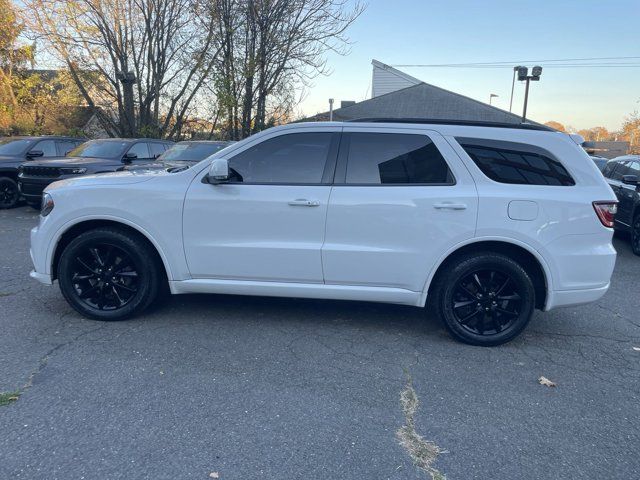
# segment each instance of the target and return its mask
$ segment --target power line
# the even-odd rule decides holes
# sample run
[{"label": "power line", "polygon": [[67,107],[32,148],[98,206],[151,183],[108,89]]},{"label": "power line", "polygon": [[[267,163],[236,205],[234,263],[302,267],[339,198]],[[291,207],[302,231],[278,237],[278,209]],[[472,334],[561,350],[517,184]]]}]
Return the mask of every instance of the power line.
[{"label": "power line", "polygon": [[441,67],[460,66],[489,65],[493,66],[502,65],[514,65],[526,63],[558,62],[594,61],[607,60],[617,60],[640,59],[640,56],[621,56],[619,57],[599,57],[577,58],[555,59],[534,60],[504,61],[482,62],[453,63],[447,64],[395,64],[390,66],[397,67]]},{"label": "power line", "polygon": [[[553,64],[544,66],[545,69],[562,68],[630,68],[636,68],[640,67],[640,63],[629,63],[607,64],[588,64],[585,63],[581,64]],[[448,68],[471,69],[512,69],[512,65],[421,65],[418,67],[430,68]],[[418,66],[402,66],[405,68],[417,67]],[[543,62],[535,62],[539,64]]]}]

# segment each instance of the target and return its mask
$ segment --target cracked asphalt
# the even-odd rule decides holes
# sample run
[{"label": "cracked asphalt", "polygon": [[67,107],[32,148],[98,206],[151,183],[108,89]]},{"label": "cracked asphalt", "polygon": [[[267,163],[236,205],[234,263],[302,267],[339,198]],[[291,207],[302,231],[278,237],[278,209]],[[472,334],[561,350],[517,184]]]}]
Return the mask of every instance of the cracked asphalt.
[{"label": "cracked asphalt", "polygon": [[[141,318],[119,323],[101,323],[82,318],[69,308],[56,287],[46,287],[29,279],[28,233],[37,220],[36,212],[26,207],[0,212],[0,392],[22,390],[19,400],[0,409],[0,479],[207,479],[215,471],[220,479],[425,479],[394,437],[404,421],[399,399],[408,372],[421,403],[415,418],[417,432],[445,450],[434,466],[450,479],[636,479],[640,470],[640,353],[632,348],[640,346],[640,257],[634,257],[625,238],[614,240],[619,256],[610,292],[597,304],[536,314],[525,333],[510,344],[495,348],[470,347],[452,341],[435,318],[415,308],[380,304],[226,296],[175,296]],[[536,383],[541,374],[557,383],[557,389]]]}]

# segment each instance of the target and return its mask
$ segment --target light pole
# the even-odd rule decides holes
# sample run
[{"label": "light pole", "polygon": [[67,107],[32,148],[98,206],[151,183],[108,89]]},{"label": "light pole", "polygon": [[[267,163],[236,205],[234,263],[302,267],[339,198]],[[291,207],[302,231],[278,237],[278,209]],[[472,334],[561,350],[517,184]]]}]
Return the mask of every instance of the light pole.
[{"label": "light pole", "polygon": [[499,95],[491,93],[489,97],[489,105],[492,105],[492,99],[495,98],[499,97]]},{"label": "light pole", "polygon": [[528,75],[528,67],[518,67],[517,72],[519,81],[526,81],[525,94],[523,112],[522,119],[522,123],[526,123],[526,117],[528,102],[528,98],[530,81],[539,81],[542,71],[542,66],[534,66],[532,69],[532,74]]},{"label": "light pole", "polygon": [[513,68],[513,72],[512,86],[510,99],[510,103],[509,112],[513,111],[512,110],[513,97],[514,93],[514,88],[515,84],[516,74],[521,67],[519,66],[517,66]]}]

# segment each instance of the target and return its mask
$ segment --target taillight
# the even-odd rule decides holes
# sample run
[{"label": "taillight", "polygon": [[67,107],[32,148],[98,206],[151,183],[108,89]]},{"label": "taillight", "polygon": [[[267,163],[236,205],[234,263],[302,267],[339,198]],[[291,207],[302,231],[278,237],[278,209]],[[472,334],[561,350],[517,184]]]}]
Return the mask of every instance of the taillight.
[{"label": "taillight", "polygon": [[609,228],[613,228],[614,224],[614,218],[617,211],[617,202],[613,201],[594,201],[593,204],[594,209],[599,219],[604,226]]}]

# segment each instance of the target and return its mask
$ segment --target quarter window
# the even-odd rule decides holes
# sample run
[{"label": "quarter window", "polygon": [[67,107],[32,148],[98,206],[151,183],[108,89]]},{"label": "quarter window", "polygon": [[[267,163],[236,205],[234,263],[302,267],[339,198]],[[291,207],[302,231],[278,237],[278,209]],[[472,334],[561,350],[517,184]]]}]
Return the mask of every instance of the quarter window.
[{"label": "quarter window", "polygon": [[548,152],[541,148],[531,145],[509,142],[469,138],[456,138],[458,142],[485,175],[496,182],[512,184],[563,186],[575,185],[575,182],[563,165]]},{"label": "quarter window", "polygon": [[332,139],[332,133],[324,132],[300,133],[282,135],[262,142],[242,152],[230,159],[229,164],[232,177],[232,181],[246,183],[286,184],[322,184],[322,178],[329,153]]},{"label": "quarter window", "polygon": [[349,137],[348,158],[346,177],[346,184],[422,184],[432,185],[453,184],[454,180],[445,160],[430,138],[425,135],[381,133],[350,133]]}]

